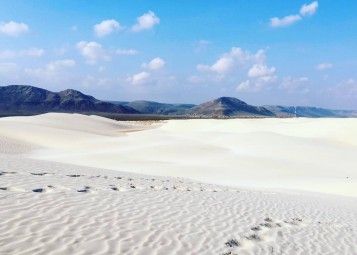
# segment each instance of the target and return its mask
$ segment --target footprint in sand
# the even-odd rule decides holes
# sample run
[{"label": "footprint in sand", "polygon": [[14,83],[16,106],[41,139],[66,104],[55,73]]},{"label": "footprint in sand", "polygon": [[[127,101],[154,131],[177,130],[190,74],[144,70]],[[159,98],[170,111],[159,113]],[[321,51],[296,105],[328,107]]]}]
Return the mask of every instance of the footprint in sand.
[{"label": "footprint in sand", "polygon": [[32,191],[36,193],[42,193],[46,190],[45,189],[39,188],[37,189],[33,189]]},{"label": "footprint in sand", "polygon": [[264,230],[260,227],[262,226],[254,226],[256,227],[252,227],[251,230],[256,231],[260,231]]},{"label": "footprint in sand", "polygon": [[77,192],[82,193],[93,193],[92,188],[88,186],[84,186],[83,188],[77,190]]},{"label": "footprint in sand", "polygon": [[99,175],[95,176],[91,176],[88,178],[100,178],[101,176],[102,175]]},{"label": "footprint in sand", "polygon": [[[225,246],[231,249],[232,249],[236,248],[240,246],[240,243],[235,239],[232,239],[228,240],[225,244]],[[237,253],[233,253],[232,251],[228,251],[230,252],[221,253],[221,255],[237,255]]]},{"label": "footprint in sand", "polygon": [[0,171],[0,176],[3,175],[15,174],[18,172],[8,172],[2,171],[1,173]]},{"label": "footprint in sand", "polygon": [[153,185],[149,187],[152,189],[157,190],[161,190],[165,187],[161,186],[155,186]]},{"label": "footprint in sand", "polygon": [[264,236],[256,234],[255,232],[254,234],[253,234],[246,236],[245,237],[246,240],[253,241],[259,241],[257,242],[263,241],[265,240]]},{"label": "footprint in sand", "polygon": [[259,224],[259,226],[252,227],[251,230],[256,231],[263,231],[265,227],[266,228],[270,229],[273,228],[282,227],[282,224],[278,222],[274,222],[274,220],[270,218],[269,219],[268,217],[264,219],[264,222]]},{"label": "footprint in sand", "polygon": [[66,175],[69,177],[81,177],[81,175],[75,174],[71,175]]},{"label": "footprint in sand", "polygon": [[238,241],[235,239],[232,239],[228,240],[225,244],[226,246],[231,247],[238,247],[239,245]]},{"label": "footprint in sand", "polygon": [[[225,246],[232,249],[239,248],[239,249],[255,245],[260,242],[267,242],[271,241],[274,235],[271,231],[275,228],[281,228],[286,227],[297,226],[302,225],[303,219],[301,218],[292,218],[288,220],[280,221],[276,221],[271,218],[266,217],[263,222],[258,225],[251,228],[254,233],[244,236],[240,240],[231,239],[225,243]],[[222,253],[222,255],[231,254],[237,254],[230,251],[231,252]],[[278,231],[278,235],[281,234],[281,231]]]},{"label": "footprint in sand", "polygon": [[82,189],[78,189],[77,192],[80,192],[85,193],[89,191],[90,189],[90,187],[88,186],[86,186]]},{"label": "footprint in sand", "polygon": [[31,175],[38,176],[43,176],[48,175],[50,174],[45,172],[42,172],[38,173],[31,173]]},{"label": "footprint in sand", "polygon": [[55,187],[51,185],[49,185],[45,188],[41,188],[33,189],[32,192],[39,193],[51,192]]},{"label": "footprint in sand", "polygon": [[110,189],[114,191],[117,191],[122,192],[127,191],[127,189],[115,186],[116,185],[109,185]]},{"label": "footprint in sand", "polygon": [[296,226],[302,225],[303,220],[300,218],[293,218],[290,220],[284,220],[284,223],[291,225]]}]

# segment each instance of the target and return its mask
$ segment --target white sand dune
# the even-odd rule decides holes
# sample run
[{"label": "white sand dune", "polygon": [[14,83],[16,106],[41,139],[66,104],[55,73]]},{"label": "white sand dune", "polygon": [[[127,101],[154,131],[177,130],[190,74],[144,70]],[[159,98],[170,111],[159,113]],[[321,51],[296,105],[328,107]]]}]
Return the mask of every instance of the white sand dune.
[{"label": "white sand dune", "polygon": [[81,147],[79,146],[86,147],[87,141],[96,141],[115,136],[122,136],[127,131],[147,128],[147,125],[124,123],[97,116],[88,116],[77,114],[66,114],[50,113],[47,114],[29,117],[13,117],[0,119],[0,134],[7,137],[47,148],[56,148]]},{"label": "white sand dune", "polygon": [[[14,117],[0,119],[0,254],[208,254],[357,254],[357,194],[356,189],[357,137],[352,135],[357,127],[357,119],[274,119],[252,120],[191,120],[154,123],[133,123],[119,122],[92,116],[61,114],[46,114],[32,117]],[[337,194],[333,195],[307,192],[314,191]]]},{"label": "white sand dune", "polygon": [[[78,115],[58,114],[46,114],[41,116],[8,118],[0,120],[0,134],[9,138],[19,140],[44,148],[33,152],[28,156],[33,158],[129,172],[169,176],[177,176],[195,179],[199,181],[226,185],[305,190],[328,193],[357,196],[357,137],[354,132],[357,128],[357,119],[253,119],[221,120],[182,120],[150,125],[122,123],[98,117]],[[143,130],[139,132],[129,132],[129,131]]]}]

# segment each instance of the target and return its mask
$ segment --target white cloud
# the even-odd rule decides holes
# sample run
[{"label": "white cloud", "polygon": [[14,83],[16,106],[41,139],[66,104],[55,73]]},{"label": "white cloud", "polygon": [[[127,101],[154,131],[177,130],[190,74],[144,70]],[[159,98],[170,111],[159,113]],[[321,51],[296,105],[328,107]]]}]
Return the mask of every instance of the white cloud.
[{"label": "white cloud", "polygon": [[46,52],[42,49],[36,48],[31,48],[29,49],[17,51],[9,50],[5,50],[0,52],[0,58],[7,58],[26,57],[40,57]]},{"label": "white cloud", "polygon": [[55,48],[54,51],[55,54],[60,56],[65,54],[69,49],[70,47],[67,45],[65,45],[59,48]]},{"label": "white cloud", "polygon": [[47,63],[43,68],[38,68],[34,69],[28,68],[24,70],[25,74],[26,74],[31,77],[38,79],[38,82],[43,84],[47,84],[50,82],[55,84],[59,84],[59,85],[66,80],[66,81],[71,78],[70,77],[66,72],[65,74],[65,69],[72,68],[76,66],[76,62],[74,60],[70,59],[65,59],[61,60],[58,60]]},{"label": "white cloud", "polygon": [[209,68],[213,71],[220,74],[224,74],[228,72],[232,69],[233,65],[233,58],[229,57],[223,57],[219,59]]},{"label": "white cloud", "polygon": [[264,50],[259,50],[256,54],[252,54],[248,51],[244,51],[240,48],[236,47],[233,47],[230,52],[222,55],[214,64],[210,65],[206,65],[200,64],[196,66],[197,70],[201,72],[213,72],[221,75],[225,75],[232,71],[235,67],[240,66],[244,66],[253,63],[263,63],[265,60],[265,54]]},{"label": "white cloud", "polygon": [[300,9],[300,14],[290,15],[286,16],[282,18],[276,17],[270,19],[270,26],[273,27],[286,27],[291,25],[301,20],[303,18],[300,16],[301,15],[304,16],[311,15],[315,14],[318,7],[318,3],[319,2],[315,1],[310,4],[304,4]]},{"label": "white cloud", "polygon": [[258,53],[254,54],[251,54],[250,52],[242,50],[241,48],[237,47],[233,47],[231,50],[230,54],[239,64],[256,63],[262,63],[264,62],[266,57],[265,55],[265,51],[261,49],[256,52]]},{"label": "white cloud", "polygon": [[165,67],[165,61],[160,58],[156,57],[158,58],[155,58],[148,63],[144,63],[143,62],[142,67],[145,68],[153,70],[159,70]]},{"label": "white cloud", "polygon": [[[48,64],[44,67],[46,68],[39,68],[34,70],[39,73],[44,72],[51,72],[53,73],[61,70],[64,68],[71,68],[76,66],[76,61],[75,61],[71,59],[64,59],[60,60],[57,60],[47,63]],[[29,70],[33,70],[31,69],[26,69]]]},{"label": "white cloud", "polygon": [[20,51],[20,54],[27,56],[34,57],[38,57],[42,56],[45,52],[43,49],[35,48],[30,48],[30,49],[22,51]]},{"label": "white cloud", "polygon": [[210,43],[211,45],[211,42],[207,40],[200,40],[197,44],[195,50],[194,48],[194,52],[201,52],[205,50]]},{"label": "white cloud", "polygon": [[111,58],[107,52],[103,49],[102,45],[96,42],[92,42],[82,41],[76,45],[79,50],[81,55],[86,59],[86,63],[92,65],[96,64],[99,60],[109,61]]},{"label": "white cloud", "polygon": [[198,76],[192,75],[190,76],[189,76],[187,80],[189,81],[187,82],[194,83],[200,83],[204,81],[204,78],[202,76]]},{"label": "white cloud", "polygon": [[0,25],[0,34],[3,34],[9,36],[18,36],[23,33],[25,33],[29,31],[29,28],[27,24],[23,23],[19,23],[12,21],[6,23],[5,22],[1,22]]},{"label": "white cloud", "polygon": [[249,69],[248,73],[248,77],[253,78],[255,77],[270,76],[274,74],[276,70],[275,66],[270,68],[264,64],[255,64]]},{"label": "white cloud", "polygon": [[23,76],[22,80],[29,81],[29,79],[32,83],[47,87],[49,86],[58,89],[59,87],[63,88],[63,86],[73,86],[73,82],[74,76],[71,69],[72,69],[76,66],[76,62],[71,59],[60,59],[62,60],[57,60],[49,62],[42,67],[38,68],[28,68],[24,69]]},{"label": "white cloud", "polygon": [[331,69],[333,68],[333,64],[329,63],[320,63],[322,64],[318,64],[316,67],[316,70],[321,71],[322,71],[326,70]]},{"label": "white cloud", "polygon": [[115,54],[120,55],[136,55],[140,53],[136,50],[130,49],[129,50],[117,49],[115,52]]},{"label": "white cloud", "polygon": [[202,64],[198,64],[196,67],[197,70],[201,72],[206,72],[213,71],[211,68],[211,66]]},{"label": "white cloud", "polygon": [[90,87],[91,87],[96,84],[97,80],[96,78],[90,75],[88,75],[84,77],[81,83],[82,86],[87,88]]},{"label": "white cloud", "polygon": [[94,41],[90,42],[84,41],[80,41],[82,42],[78,42],[76,46],[82,56],[86,59],[86,63],[91,65],[95,65],[99,61],[110,61],[113,55],[135,55],[139,53],[138,51],[131,49],[126,50],[120,49],[113,49],[109,50],[102,47],[102,45]]},{"label": "white cloud", "polygon": [[46,69],[50,71],[56,71],[62,68],[63,67],[67,68],[71,68],[75,66],[76,64],[76,62],[74,60],[70,59],[66,59],[62,60],[59,60],[51,62],[47,64]]},{"label": "white cloud", "polygon": [[120,24],[120,23],[113,19],[109,20],[105,20],[98,24],[94,25],[94,31],[97,37],[103,37],[108,35],[118,30],[123,28]]},{"label": "white cloud", "polygon": [[258,52],[253,59],[257,62],[250,67],[247,73],[248,79],[242,82],[236,87],[236,91],[241,92],[259,92],[263,90],[269,90],[276,81],[278,76],[275,76],[276,68],[274,67],[268,67],[265,63],[265,56],[264,51],[258,51]]},{"label": "white cloud", "polygon": [[137,24],[132,27],[132,31],[137,32],[143,30],[151,29],[152,28],[156,25],[160,23],[160,19],[156,16],[154,12],[150,11],[137,18]]},{"label": "white cloud", "polygon": [[307,86],[307,84],[309,81],[310,80],[306,77],[292,78],[294,77],[288,76],[282,78],[280,86],[280,89],[284,90],[291,94],[292,93],[296,93],[305,94],[309,92],[309,90]]},{"label": "white cloud", "polygon": [[353,99],[353,100],[357,99],[357,80],[351,78],[338,84],[338,85],[330,89],[329,88],[329,92],[333,94],[336,97],[340,98]]},{"label": "white cloud", "polygon": [[[248,79],[242,82],[236,87],[236,91],[241,92],[259,92],[263,90],[267,90],[271,89],[276,82],[278,78],[275,74],[277,68],[273,67],[268,67],[265,63],[265,53],[262,49],[253,56],[249,58],[253,60],[254,64],[248,69],[247,74]],[[251,63],[251,61],[247,63]]]},{"label": "white cloud", "polygon": [[232,70],[234,63],[233,58],[229,57],[221,57],[212,65],[211,66],[205,65],[200,64],[196,67],[198,71],[203,72],[210,71],[215,72],[219,74],[226,74]]},{"label": "white cloud", "polygon": [[198,76],[192,76],[187,79],[191,83],[216,82],[222,83],[223,80],[229,84],[235,83],[238,79],[240,80],[242,76],[247,75],[247,80],[241,83],[236,87],[236,91],[242,91],[257,92],[266,89],[270,89],[272,84],[277,80],[277,76],[275,76],[276,68],[274,67],[269,67],[265,64],[266,58],[265,50],[260,49],[255,53],[250,53],[249,51],[245,51],[237,47],[233,47],[230,52],[222,54],[212,65],[197,65],[196,67],[198,71],[208,73],[208,75]]},{"label": "white cloud", "polygon": [[351,85],[357,84],[357,81],[351,78],[347,80],[346,83],[346,84]]},{"label": "white cloud", "polygon": [[300,14],[304,16],[308,15],[312,15],[315,14],[318,7],[318,3],[319,2],[315,1],[310,4],[305,4],[301,7],[300,12]]},{"label": "white cloud", "polygon": [[262,76],[249,79],[241,83],[236,87],[236,91],[241,92],[259,92],[263,90],[267,90],[271,89],[271,85],[272,85],[276,82],[277,78],[277,76],[272,75],[268,75],[266,76]]},{"label": "white cloud", "polygon": [[270,84],[276,81],[277,80],[277,76],[272,75],[268,76],[270,75],[266,76],[263,76],[258,78],[258,82],[261,83],[265,83]]},{"label": "white cloud", "polygon": [[251,88],[251,84],[250,80],[247,80],[241,83],[236,87],[236,91],[238,92],[245,91],[249,91]]},{"label": "white cloud", "polygon": [[149,77],[150,79],[151,74],[147,72],[140,72],[140,73],[132,75],[133,76],[128,77],[126,81],[132,83],[130,84],[136,85],[145,83],[148,79]]},{"label": "white cloud", "polygon": [[291,15],[281,18],[275,17],[270,19],[270,25],[273,27],[286,27],[291,25],[301,20],[301,17],[298,15]]},{"label": "white cloud", "polygon": [[215,82],[213,83],[222,83],[223,79],[224,79],[224,75],[217,74],[213,73],[213,74],[210,73],[206,75],[192,75],[187,78],[187,80],[189,83],[196,84],[201,83],[205,85],[206,87],[207,83]]},{"label": "white cloud", "polygon": [[18,64],[14,63],[0,63],[0,73],[6,74],[19,71],[20,67]]},{"label": "white cloud", "polygon": [[[1,83],[4,84],[19,84],[23,83],[24,79],[23,78],[23,70],[20,65],[16,64],[18,63],[9,62],[5,62],[1,63],[0,61],[0,71]],[[28,79],[25,80],[28,81]]]},{"label": "white cloud", "polygon": [[105,87],[109,88],[109,85],[114,83],[115,82],[111,79],[106,78],[96,77],[89,75],[88,75],[84,77],[80,83],[81,83],[82,87],[88,88],[93,87],[101,87],[101,88]]}]

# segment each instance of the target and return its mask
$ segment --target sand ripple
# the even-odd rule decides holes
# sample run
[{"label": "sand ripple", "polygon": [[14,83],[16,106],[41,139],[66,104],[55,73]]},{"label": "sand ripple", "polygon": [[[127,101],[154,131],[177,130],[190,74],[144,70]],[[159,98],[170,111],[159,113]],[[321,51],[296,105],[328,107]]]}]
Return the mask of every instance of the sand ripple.
[{"label": "sand ripple", "polygon": [[204,184],[180,178],[168,178],[139,175],[25,159],[18,156],[0,155],[0,208],[0,254],[168,254],[357,254],[357,199],[320,195],[285,194],[240,189]]}]

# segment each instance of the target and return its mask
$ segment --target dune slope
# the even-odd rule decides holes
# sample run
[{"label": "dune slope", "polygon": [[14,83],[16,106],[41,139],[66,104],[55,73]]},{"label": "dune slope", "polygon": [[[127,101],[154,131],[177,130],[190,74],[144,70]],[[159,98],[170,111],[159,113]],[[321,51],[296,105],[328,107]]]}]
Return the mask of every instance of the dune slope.
[{"label": "dune slope", "polygon": [[91,116],[59,114],[47,114],[33,117],[4,118],[0,120],[0,135],[35,145],[41,148],[30,153],[28,157],[87,166],[139,173],[190,178],[205,182],[231,185],[304,190],[357,196],[357,173],[355,169],[357,162],[357,138],[354,134],[357,127],[357,119],[257,119],[215,120],[174,120],[164,123],[149,125],[113,121],[103,118]]},{"label": "dune slope", "polygon": [[[353,181],[355,177],[353,170],[356,142],[352,135],[356,124],[355,120],[314,120],[300,119],[292,120],[170,121],[166,123],[123,123],[92,116],[57,114],[47,114],[42,116],[8,118],[0,119],[0,254],[187,254],[348,254],[357,254],[357,198],[291,190],[301,188],[309,190],[308,181],[319,191],[354,195]],[[261,188],[269,185],[274,188],[290,188],[289,191],[275,191]],[[180,177],[213,182],[208,184]],[[241,186],[256,186],[260,189],[246,189]],[[232,187],[216,184],[221,183],[236,185]],[[339,178],[349,174],[349,179]],[[160,174],[160,177],[146,174]]]}]

